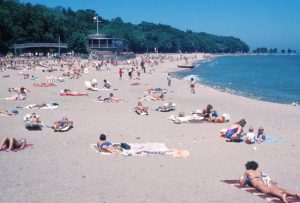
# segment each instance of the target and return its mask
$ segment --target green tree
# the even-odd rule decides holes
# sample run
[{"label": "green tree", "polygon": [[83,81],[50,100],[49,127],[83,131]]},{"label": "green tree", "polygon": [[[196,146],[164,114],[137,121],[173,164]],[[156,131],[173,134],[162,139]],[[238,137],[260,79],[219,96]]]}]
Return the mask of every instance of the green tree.
[{"label": "green tree", "polygon": [[76,33],[74,33],[68,38],[67,43],[69,49],[77,53],[85,53],[86,51],[86,41],[85,36],[84,34],[75,32]]}]

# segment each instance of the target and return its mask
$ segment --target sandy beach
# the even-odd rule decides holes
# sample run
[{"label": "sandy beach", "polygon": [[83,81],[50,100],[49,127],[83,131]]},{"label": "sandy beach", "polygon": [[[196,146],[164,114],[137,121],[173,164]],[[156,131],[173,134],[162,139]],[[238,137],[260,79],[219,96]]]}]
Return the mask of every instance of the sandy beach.
[{"label": "sandy beach", "polygon": [[[196,84],[196,94],[191,94],[188,82],[173,78],[170,88],[167,84],[167,73],[179,71],[178,64],[183,62],[165,60],[154,67],[154,71],[149,72],[150,66],[146,65],[147,73],[141,72],[141,80],[129,80],[126,70],[122,80],[119,80],[118,67],[113,65],[107,70],[96,71],[94,67],[89,67],[89,72],[76,79],[56,83],[57,87],[33,87],[34,82],[46,82],[46,75],[57,75],[61,72],[46,73],[39,70],[25,71],[40,78],[36,81],[23,80],[15,69],[1,72],[0,76],[11,75],[7,78],[0,77],[0,97],[5,98],[13,95],[6,90],[10,87],[25,87],[31,90],[26,101],[12,101],[0,100],[0,107],[10,110],[25,105],[44,102],[48,103],[55,102],[61,105],[55,110],[42,110],[18,109],[19,114],[15,116],[0,116],[1,139],[7,137],[25,138],[33,146],[18,152],[0,152],[0,202],[159,202],[266,202],[265,200],[221,182],[221,180],[241,178],[244,171],[244,164],[248,161],[254,160],[258,162],[261,170],[268,173],[281,187],[300,192],[300,134],[299,130],[300,116],[300,107],[254,100],[220,91],[200,84]],[[169,148],[188,150],[191,155],[186,158],[177,158],[167,155],[138,156],[104,155],[97,154],[89,145],[97,142],[101,133],[106,134],[111,142],[140,143],[156,142],[163,143]],[[243,143],[229,143],[219,136],[220,130],[243,118],[247,120],[247,126],[243,129],[247,132],[250,125],[257,130],[262,125],[267,135],[284,138],[279,142],[250,145]],[[227,113],[231,116],[230,123],[189,123],[175,124],[166,118],[172,114],[177,115],[181,112],[188,113],[202,108],[211,103],[220,114]],[[66,132],[59,133],[45,127],[40,131],[29,131],[24,127],[23,115],[33,112],[37,113],[45,124],[49,125],[65,116],[74,122],[74,128]],[[137,105],[138,98],[143,96],[146,88],[167,88],[165,101],[141,101],[145,106],[149,107],[149,116],[141,116],[129,111]],[[95,78],[101,83],[106,78],[117,91],[87,91],[83,82]],[[111,93],[128,102],[116,103],[103,103],[95,102],[98,96],[106,97]],[[168,101],[176,102],[176,111],[163,113],[154,110]],[[66,88],[79,92],[88,93],[88,96],[76,97],[59,96],[59,91]],[[197,54],[195,61],[203,60],[203,54]],[[131,86],[131,82],[141,82],[136,86]],[[132,66],[119,65],[124,69]],[[253,150],[254,145],[258,150]]]}]

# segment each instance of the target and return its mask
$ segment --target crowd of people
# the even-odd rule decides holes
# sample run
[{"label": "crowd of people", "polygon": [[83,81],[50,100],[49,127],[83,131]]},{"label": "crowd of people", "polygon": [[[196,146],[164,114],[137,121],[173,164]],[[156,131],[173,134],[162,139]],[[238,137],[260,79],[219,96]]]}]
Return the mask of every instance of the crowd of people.
[{"label": "crowd of people", "polygon": [[[101,71],[103,66],[110,72],[113,67],[117,71],[119,80],[123,80],[124,74],[127,70],[128,80],[141,80],[142,74],[151,74],[157,65],[166,61],[183,60],[195,59],[195,56],[190,58],[181,56],[164,55],[143,56],[138,59],[122,61],[114,60],[81,60],[77,58],[51,59],[51,60],[35,58],[33,60],[20,58],[10,59],[1,59],[0,62],[1,71],[6,71],[7,69],[22,70],[40,69],[47,73],[59,72],[62,77],[68,79],[79,79],[83,74],[88,72],[88,68],[95,68],[96,71]],[[258,170],[258,164],[253,161],[247,163],[244,175],[240,180],[241,185],[247,184],[253,187],[259,191],[267,194],[271,194],[282,199],[282,201],[287,202],[287,196],[292,196],[299,199],[299,194],[291,192],[287,190],[278,187],[272,182],[265,183],[262,177],[262,172]],[[243,135],[248,144],[257,143],[262,143],[267,139],[263,127],[259,127],[256,136],[253,127],[249,127],[249,132],[244,134],[244,128],[247,123],[245,119],[242,119],[232,125],[223,133],[229,142],[238,142]],[[203,121],[211,123],[222,123],[228,120],[218,115],[217,111],[214,110],[212,105],[208,104],[204,109],[194,112],[196,116],[203,117]],[[0,150],[7,150],[24,149],[26,146],[26,139],[18,139],[14,137],[4,137],[1,144]],[[166,100],[166,91],[162,89],[158,90],[149,88],[144,93],[146,94],[141,99],[160,101]],[[106,140],[106,134],[101,134],[97,143],[98,147],[111,153],[116,154],[120,153],[120,148],[116,147],[110,142]],[[30,91],[28,88],[23,87],[19,88],[10,88],[9,91],[16,94],[4,100],[26,100]],[[52,125],[53,131],[61,131],[64,129],[73,127],[73,122],[65,116]],[[97,101],[115,103],[127,101],[117,97],[112,93],[107,97],[98,96]],[[101,86],[106,89],[111,90],[113,86],[107,79],[103,79],[103,85],[99,84],[97,79],[90,79],[90,85],[94,88]],[[138,101],[137,105],[133,110],[140,115],[149,115],[149,108]],[[33,124],[42,124],[41,119],[34,112],[25,120]],[[161,111],[175,110],[175,104],[172,102],[168,102],[158,108]],[[192,94],[196,94],[196,81],[191,77],[187,88]],[[88,94],[75,92],[68,89],[63,89],[60,95],[86,95]],[[7,115],[17,115],[18,111],[9,111],[1,108],[0,113]],[[45,87],[54,86],[57,84],[46,82],[34,86]],[[167,73],[167,86],[172,87],[172,79],[170,73]],[[34,109],[39,109],[45,106],[47,103],[41,103],[31,107]],[[35,76],[21,73],[21,76],[26,79]],[[127,68],[121,67],[126,65]]]}]

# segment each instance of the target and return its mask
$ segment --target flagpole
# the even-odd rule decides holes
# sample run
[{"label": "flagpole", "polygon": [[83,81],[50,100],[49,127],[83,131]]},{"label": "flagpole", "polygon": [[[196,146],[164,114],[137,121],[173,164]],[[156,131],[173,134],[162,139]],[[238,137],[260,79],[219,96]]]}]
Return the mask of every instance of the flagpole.
[{"label": "flagpole", "polygon": [[97,36],[99,34],[98,31],[98,27],[99,19],[97,15]]}]

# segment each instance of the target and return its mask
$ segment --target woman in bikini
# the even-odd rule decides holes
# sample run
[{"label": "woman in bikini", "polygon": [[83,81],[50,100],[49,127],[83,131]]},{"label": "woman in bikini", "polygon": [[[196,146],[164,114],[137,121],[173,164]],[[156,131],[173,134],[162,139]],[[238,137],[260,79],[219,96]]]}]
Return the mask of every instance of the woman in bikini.
[{"label": "woman in bikini", "polygon": [[138,104],[134,109],[136,113],[140,115],[143,114],[148,115],[148,107],[143,106],[141,102],[138,102]]},{"label": "woman in bikini", "polygon": [[243,132],[243,128],[246,124],[246,123],[245,119],[241,119],[241,120],[234,124],[227,130],[226,134],[226,138],[227,138],[231,141],[235,141],[239,139],[241,136]]},{"label": "woman in bikini", "polygon": [[266,194],[270,194],[275,196],[281,198],[283,202],[287,203],[288,202],[286,196],[291,196],[295,198],[300,199],[300,195],[296,193],[277,187],[274,182],[269,179],[269,178],[265,179],[261,171],[257,169],[259,164],[254,161],[250,161],[245,164],[246,170],[243,176],[240,180],[240,184],[243,185],[249,185],[253,187],[257,190],[261,192]]},{"label": "woman in bikini", "polygon": [[63,129],[69,125],[73,125],[73,121],[69,121],[67,117],[64,116],[60,121],[58,121],[54,122],[54,129],[55,131],[59,131],[59,130]]},{"label": "woman in bikini", "polygon": [[24,139],[22,139],[18,140],[13,137],[10,138],[6,137],[5,138],[4,137],[0,146],[0,151],[5,150],[11,151],[15,149],[21,149],[25,148],[26,144],[26,140]]},{"label": "woman in bikini", "polygon": [[106,141],[106,136],[105,134],[101,134],[99,138],[101,140],[97,142],[97,146],[101,149],[102,149],[111,153],[117,154],[120,153],[120,149],[115,147],[114,147],[112,143],[108,141]]}]

